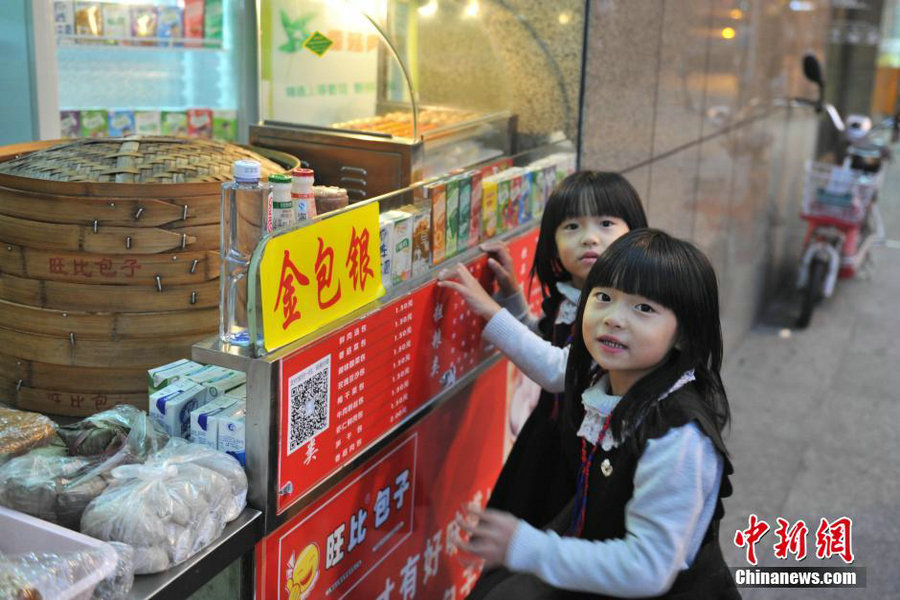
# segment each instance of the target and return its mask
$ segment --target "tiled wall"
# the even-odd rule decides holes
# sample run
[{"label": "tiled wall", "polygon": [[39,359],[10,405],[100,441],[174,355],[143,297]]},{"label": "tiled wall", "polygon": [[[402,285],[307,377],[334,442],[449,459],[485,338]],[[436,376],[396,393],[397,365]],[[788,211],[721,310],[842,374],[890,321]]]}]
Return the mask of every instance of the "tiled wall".
[{"label": "tiled wall", "polygon": [[[638,190],[647,207],[650,224],[694,241],[710,256],[719,277],[726,348],[734,347],[757,315],[765,298],[791,282],[804,231],[798,214],[804,161],[813,156],[816,117],[808,111],[786,108],[778,101],[792,95],[812,96],[815,89],[802,78],[801,56],[809,50],[823,58],[829,11],[827,0],[791,4],[780,0],[590,0],[582,131],[582,167],[624,172]],[[795,12],[790,6],[812,9]]]}]

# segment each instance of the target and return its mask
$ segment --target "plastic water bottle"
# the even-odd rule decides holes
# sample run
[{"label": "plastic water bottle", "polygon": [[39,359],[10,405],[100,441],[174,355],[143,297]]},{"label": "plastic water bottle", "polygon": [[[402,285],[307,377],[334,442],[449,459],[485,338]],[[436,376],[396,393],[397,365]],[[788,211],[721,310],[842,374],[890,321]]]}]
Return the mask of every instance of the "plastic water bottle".
[{"label": "plastic water bottle", "polygon": [[[245,346],[249,345],[248,318],[247,310],[248,284],[256,284],[248,281],[248,271],[252,253],[266,232],[269,215],[268,205],[270,186],[260,182],[261,166],[256,160],[236,160],[233,165],[234,181],[222,184],[220,232],[220,243],[221,261],[219,338],[224,343]],[[260,327],[257,335],[262,334]]]}]

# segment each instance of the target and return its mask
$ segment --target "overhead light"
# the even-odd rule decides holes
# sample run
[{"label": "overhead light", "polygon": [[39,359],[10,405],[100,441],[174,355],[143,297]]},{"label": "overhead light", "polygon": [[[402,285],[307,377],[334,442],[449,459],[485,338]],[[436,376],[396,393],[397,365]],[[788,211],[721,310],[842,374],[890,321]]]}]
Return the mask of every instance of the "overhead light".
[{"label": "overhead light", "polygon": [[797,12],[807,12],[812,11],[816,8],[813,2],[806,0],[792,0],[789,4],[790,10]]},{"label": "overhead light", "polygon": [[418,8],[418,13],[423,16],[428,17],[435,15],[438,9],[438,0],[429,0],[428,3]]},{"label": "overhead light", "polygon": [[743,12],[740,8],[735,8],[730,11],[730,17],[735,20],[740,20],[743,16]]},{"label": "overhead light", "polygon": [[562,25],[566,25],[571,22],[572,18],[571,14],[568,12],[561,12],[558,17],[558,22]]},{"label": "overhead light", "polygon": [[468,17],[477,17],[480,8],[478,0],[470,0],[466,6],[464,11],[464,15]]},{"label": "overhead light", "polygon": [[728,40],[733,39],[736,35],[736,30],[730,27],[725,27],[721,32],[721,38]]}]

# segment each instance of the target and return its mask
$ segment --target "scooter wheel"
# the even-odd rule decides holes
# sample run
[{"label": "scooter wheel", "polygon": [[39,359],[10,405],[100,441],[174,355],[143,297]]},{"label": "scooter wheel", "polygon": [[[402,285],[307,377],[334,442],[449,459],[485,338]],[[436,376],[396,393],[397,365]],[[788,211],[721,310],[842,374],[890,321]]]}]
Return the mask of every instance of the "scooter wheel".
[{"label": "scooter wheel", "polygon": [[823,287],[828,268],[828,264],[824,260],[818,259],[814,259],[810,265],[810,270],[806,286],[803,290],[803,295],[801,301],[801,310],[795,326],[799,329],[805,329],[809,324],[815,305],[822,296]]}]

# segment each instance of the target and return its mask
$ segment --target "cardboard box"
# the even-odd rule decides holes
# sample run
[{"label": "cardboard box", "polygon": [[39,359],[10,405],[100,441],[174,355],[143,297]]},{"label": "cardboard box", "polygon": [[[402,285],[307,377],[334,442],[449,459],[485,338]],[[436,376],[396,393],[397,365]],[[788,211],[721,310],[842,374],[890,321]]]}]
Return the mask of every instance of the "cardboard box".
[{"label": "cardboard box", "polygon": [[150,395],[149,410],[150,418],[157,423],[171,436],[183,438],[187,438],[190,433],[190,418],[191,412],[205,404],[205,393],[203,387],[187,379],[182,379]]},{"label": "cardboard box", "polygon": [[71,44],[72,40],[59,40],[59,36],[71,36],[75,34],[75,19],[74,2],[71,0],[55,0],[54,5],[54,22],[56,34],[60,44]]},{"label": "cardboard box", "polygon": [[237,387],[227,391],[224,395],[232,398],[236,398],[242,400],[246,400],[247,396],[247,384],[245,383]]},{"label": "cardboard box", "polygon": [[482,234],[482,174],[479,170],[474,170],[469,173],[470,178],[471,196],[470,204],[471,208],[469,227],[468,241],[470,246],[476,245],[481,242]]},{"label": "cardboard box", "polygon": [[232,141],[236,140],[237,124],[237,116],[235,110],[213,110],[213,138],[224,141]]},{"label": "cardboard box", "polygon": [[211,109],[194,108],[188,110],[188,135],[192,137],[196,137],[208,139],[212,137],[213,127],[213,113]]},{"label": "cardboard box", "polygon": [[445,258],[449,258],[453,256],[458,252],[459,214],[459,193],[458,179],[452,178],[446,182],[446,227],[445,250]]},{"label": "cardboard box", "polygon": [[241,399],[226,395],[207,403],[207,404],[192,411],[190,417],[190,438],[192,442],[208,446],[214,449],[218,449],[218,415],[223,414],[241,401]]},{"label": "cardboard box", "polygon": [[110,137],[121,137],[135,134],[135,116],[134,111],[128,110],[108,111],[108,133]]},{"label": "cardboard box", "polygon": [[103,4],[103,36],[109,40],[109,43],[123,45],[128,45],[131,36],[129,7],[125,5],[108,2]]},{"label": "cardboard box", "polygon": [[501,234],[507,231],[509,227],[510,197],[510,180],[503,174],[498,175],[497,202],[497,233]]},{"label": "cardboard box", "polygon": [[243,467],[246,463],[245,452],[245,429],[246,403],[238,402],[225,411],[216,415],[218,428],[217,433],[218,438],[217,442],[218,450],[225,452],[235,457]]},{"label": "cardboard box", "polygon": [[203,0],[184,0],[184,12],[183,17],[184,37],[193,41],[185,41],[185,47],[198,48],[203,37]]},{"label": "cardboard box", "polygon": [[183,378],[192,373],[199,371],[205,367],[203,365],[187,359],[180,359],[180,360],[148,370],[148,387],[152,393],[161,389]]},{"label": "cardboard box", "polygon": [[82,137],[107,137],[108,119],[106,110],[81,110],[81,133]]},{"label": "cardboard box", "polygon": [[464,174],[457,177],[459,185],[459,214],[458,237],[458,249],[461,252],[470,247],[475,242],[470,242],[469,237],[471,213],[471,179],[469,174]]},{"label": "cardboard box", "polygon": [[183,46],[182,38],[184,38],[183,13],[182,8],[175,6],[160,6],[158,9],[158,21],[157,34],[160,46],[168,46],[179,47]]},{"label": "cardboard box", "polygon": [[76,110],[64,110],[60,112],[60,125],[61,137],[66,138],[77,138],[81,136],[81,130],[80,111]]},{"label": "cardboard box", "polygon": [[412,250],[412,230],[413,222],[411,213],[400,210],[392,210],[385,213],[393,220],[394,226],[393,235],[394,251],[393,249],[392,281],[394,285],[401,283],[410,279],[412,274],[411,268]]},{"label": "cardboard box", "polygon": [[428,186],[428,199],[430,203],[431,209],[432,237],[431,241],[432,263],[434,265],[440,264],[445,259],[446,251],[446,186],[442,183],[435,183]]},{"label": "cardboard box", "polygon": [[392,276],[393,254],[394,244],[393,238],[394,228],[394,220],[386,213],[379,214],[379,249],[381,276],[382,285],[385,290],[389,290],[393,285]]},{"label": "cardboard box", "polygon": [[431,266],[431,212],[429,207],[421,206],[417,207],[409,207],[403,209],[413,212],[412,255],[412,276],[415,277],[422,275],[428,272]]},{"label": "cardboard box", "polygon": [[247,382],[245,372],[219,367],[206,371],[201,371],[187,376],[188,379],[200,385],[204,388],[206,396],[204,401],[208,402]]},{"label": "cardboard box", "polygon": [[482,182],[482,220],[483,226],[481,239],[484,241],[495,236],[497,232],[497,225],[500,219],[498,217],[498,176],[490,176],[484,178]]},{"label": "cardboard box", "polygon": [[138,135],[161,135],[161,115],[160,111],[135,111],[135,130]]},{"label": "cardboard box", "polygon": [[186,136],[188,132],[188,119],[186,111],[161,111],[161,125],[162,135],[171,136]]}]

